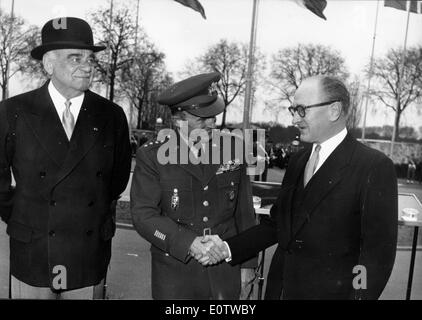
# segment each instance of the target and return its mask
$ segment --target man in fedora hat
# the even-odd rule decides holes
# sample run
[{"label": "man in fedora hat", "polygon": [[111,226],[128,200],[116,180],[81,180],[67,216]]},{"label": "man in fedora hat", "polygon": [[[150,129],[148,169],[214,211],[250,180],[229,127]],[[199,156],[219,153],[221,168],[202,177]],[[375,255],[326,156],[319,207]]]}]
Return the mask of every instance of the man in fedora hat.
[{"label": "man in fedora hat", "polygon": [[[46,23],[42,30],[42,44],[31,51],[32,57],[42,62],[49,79],[41,88],[7,99],[0,104],[0,215],[7,224],[7,232],[10,237],[11,298],[50,299],[62,298],[91,299],[99,296],[111,256],[111,242],[115,229],[114,212],[116,200],[125,188],[129,177],[131,157],[127,120],[121,108],[89,90],[93,75],[93,53],[105,49],[93,44],[92,30],[86,22],[77,18],[60,18]],[[11,170],[16,182],[16,188],[11,188]]]},{"label": "man in fedora hat", "polygon": [[[217,115],[224,110],[224,103],[213,88],[220,78],[220,73],[207,73],[188,78],[175,84],[160,94],[158,102],[171,108],[172,120],[177,132],[169,130],[166,139],[151,142],[138,149],[136,166],[133,177],[131,192],[131,210],[134,226],[141,236],[151,243],[152,267],[152,298],[160,299],[239,299],[242,278],[245,285],[253,275],[253,269],[256,265],[256,258],[244,263],[241,271],[239,266],[232,266],[224,262],[214,266],[203,267],[193,257],[199,258],[207,254],[216,254],[211,258],[215,262],[223,257],[217,252],[211,252],[207,244],[201,242],[205,234],[216,234],[223,238],[230,237],[255,224],[250,181],[247,175],[245,162],[236,161],[235,147],[228,152],[221,147],[214,130]],[[166,164],[163,154],[167,147],[170,159],[176,155],[176,160]],[[223,133],[221,138],[229,138],[229,144],[235,145],[235,136]]]}]

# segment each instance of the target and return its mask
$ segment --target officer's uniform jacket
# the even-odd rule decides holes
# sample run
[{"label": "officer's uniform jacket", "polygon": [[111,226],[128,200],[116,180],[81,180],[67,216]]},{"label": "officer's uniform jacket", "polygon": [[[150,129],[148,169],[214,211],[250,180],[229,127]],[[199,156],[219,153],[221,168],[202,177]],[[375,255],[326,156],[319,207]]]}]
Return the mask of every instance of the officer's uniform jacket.
[{"label": "officer's uniform jacket", "polygon": [[[130,171],[131,156],[126,117],[122,109],[109,101],[90,91],[86,92],[71,140],[68,140],[58,115],[48,92],[48,82],[42,88],[3,101],[0,105],[0,215],[7,224],[7,232],[10,237],[10,273],[20,280],[33,286],[58,288],[53,286],[54,276],[63,275],[64,266],[66,271],[66,289],[72,289],[94,285],[105,277],[111,254],[111,239],[114,235],[115,227],[112,204],[126,187]],[[16,189],[11,189],[11,169],[16,182]]]},{"label": "officer's uniform jacket", "polygon": [[[131,193],[131,204],[133,223],[139,234],[151,243],[152,261],[152,293],[154,299],[176,299],[183,298],[205,299],[209,298],[238,299],[240,290],[240,266],[232,266],[224,262],[214,266],[204,267],[188,255],[189,249],[195,238],[202,235],[209,228],[211,234],[217,234],[223,239],[235,235],[239,232],[247,229],[255,224],[255,220],[249,176],[246,175],[246,164],[235,163],[234,154],[226,163],[200,165],[188,164],[161,164],[158,157],[172,138],[171,136],[164,142],[151,142],[138,149],[136,166],[133,177]],[[171,151],[173,155],[177,154],[177,160],[183,151],[183,141],[178,143]],[[253,267],[256,263],[256,258],[244,264],[243,267]],[[219,147],[215,144],[211,149],[211,154]]]}]

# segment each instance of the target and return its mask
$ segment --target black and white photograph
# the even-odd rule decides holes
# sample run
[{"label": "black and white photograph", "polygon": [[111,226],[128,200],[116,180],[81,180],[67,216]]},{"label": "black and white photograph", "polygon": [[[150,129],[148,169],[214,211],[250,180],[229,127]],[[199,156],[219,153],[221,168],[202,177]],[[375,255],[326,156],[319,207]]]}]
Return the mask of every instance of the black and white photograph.
[{"label": "black and white photograph", "polygon": [[269,300],[422,300],[422,143],[422,0],[0,0],[0,300],[129,300],[162,301],[154,311],[159,318],[258,317]]}]

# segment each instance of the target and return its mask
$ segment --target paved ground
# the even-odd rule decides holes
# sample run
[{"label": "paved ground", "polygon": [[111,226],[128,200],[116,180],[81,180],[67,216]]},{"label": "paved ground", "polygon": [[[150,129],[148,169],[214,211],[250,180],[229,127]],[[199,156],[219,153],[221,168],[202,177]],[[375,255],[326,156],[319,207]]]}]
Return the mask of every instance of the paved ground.
[{"label": "paved ground", "polygon": [[[113,254],[107,281],[108,285],[108,295],[110,299],[139,299],[146,300],[151,299],[150,282],[150,261],[149,244],[144,240],[133,230],[118,229],[115,237],[113,241]],[[405,298],[410,257],[410,251],[406,250],[398,250],[395,264],[392,275],[386,288],[381,298],[388,299],[401,300]],[[0,298],[8,298],[8,240],[5,230],[5,225],[0,223]],[[418,251],[414,279],[412,295],[412,299],[422,300],[422,251]],[[267,251],[265,263],[265,274],[267,273],[271,258],[275,247],[271,247]]]}]

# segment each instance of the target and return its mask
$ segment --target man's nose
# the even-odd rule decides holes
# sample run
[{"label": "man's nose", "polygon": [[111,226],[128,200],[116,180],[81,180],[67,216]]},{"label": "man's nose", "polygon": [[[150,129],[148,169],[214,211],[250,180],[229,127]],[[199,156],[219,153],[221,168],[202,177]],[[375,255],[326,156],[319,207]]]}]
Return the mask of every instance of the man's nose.
[{"label": "man's nose", "polygon": [[299,116],[298,112],[294,112],[292,120],[292,124],[295,125],[299,123],[300,121],[301,123],[302,117]]},{"label": "man's nose", "polygon": [[205,121],[206,126],[210,128],[215,128],[216,121],[216,117],[214,116],[215,117],[207,118]]},{"label": "man's nose", "polygon": [[93,62],[89,60],[85,60],[80,63],[79,68],[87,72],[90,72],[93,68],[94,64]]}]

